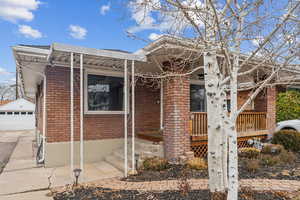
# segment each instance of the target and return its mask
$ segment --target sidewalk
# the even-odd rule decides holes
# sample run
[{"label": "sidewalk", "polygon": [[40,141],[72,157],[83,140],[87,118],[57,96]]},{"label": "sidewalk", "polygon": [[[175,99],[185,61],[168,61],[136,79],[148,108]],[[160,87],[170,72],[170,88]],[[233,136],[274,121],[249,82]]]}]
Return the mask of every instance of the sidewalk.
[{"label": "sidewalk", "polygon": [[[62,186],[73,182],[71,175],[70,169],[68,166],[55,168],[51,168],[37,167],[36,164],[35,157],[32,144],[32,140],[34,140],[34,131],[29,132],[13,133],[0,135],[0,141],[3,135],[7,138],[11,137],[11,140],[16,140],[18,137],[18,142],[15,149],[12,154],[8,163],[0,176],[0,199],[15,199],[13,200],[22,199],[37,199],[41,200],[52,199],[44,195],[49,191],[45,190],[49,187],[48,179],[51,175],[51,187]],[[84,182],[95,181],[104,178],[108,178],[121,176],[123,174],[105,162],[100,162],[98,163],[85,164],[84,169]],[[44,191],[32,192],[25,192],[34,190],[36,191],[40,189]]]}]

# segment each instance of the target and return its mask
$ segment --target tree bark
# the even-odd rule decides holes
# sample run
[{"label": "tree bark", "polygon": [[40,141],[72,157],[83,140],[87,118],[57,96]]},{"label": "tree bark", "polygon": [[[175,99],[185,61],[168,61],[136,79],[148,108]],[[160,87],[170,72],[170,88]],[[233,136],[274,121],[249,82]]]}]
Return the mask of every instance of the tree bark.
[{"label": "tree bark", "polygon": [[223,175],[227,173],[224,167],[223,168],[224,144],[225,144],[224,137],[222,113],[222,108],[223,104],[219,101],[222,101],[222,95],[224,95],[220,82],[220,73],[216,57],[216,53],[212,51],[204,52],[204,65],[205,85],[207,97],[207,106],[208,140],[208,158],[209,180],[209,186],[212,198],[221,194],[226,195],[226,188],[227,176]]},{"label": "tree bark", "polygon": [[237,111],[237,89],[238,85],[237,78],[238,68],[238,64],[239,60],[237,56],[235,58],[232,71],[232,75],[230,81],[230,88],[231,104],[230,102],[231,110],[230,118],[229,122],[226,127],[226,131],[228,134],[228,156],[229,160],[228,165],[228,181],[229,179],[228,195],[227,200],[237,200],[238,198],[238,143],[237,138],[236,121],[238,112]]}]

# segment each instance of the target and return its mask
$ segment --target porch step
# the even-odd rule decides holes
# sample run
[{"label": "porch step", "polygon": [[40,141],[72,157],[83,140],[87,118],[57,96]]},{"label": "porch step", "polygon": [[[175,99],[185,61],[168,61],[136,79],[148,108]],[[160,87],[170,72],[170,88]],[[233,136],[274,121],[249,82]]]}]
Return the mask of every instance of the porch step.
[{"label": "porch step", "polygon": [[[105,160],[107,162],[119,170],[121,170],[123,173],[124,169],[124,159],[119,159],[121,158],[114,155],[110,155],[106,157]],[[131,161],[128,160],[128,172],[131,168]]]},{"label": "porch step", "polygon": [[[135,153],[139,154],[141,159],[143,159],[147,157],[159,156],[163,156],[162,148],[161,144],[153,144],[153,142],[137,139],[135,141]],[[122,171],[124,171],[124,146],[122,146],[114,151],[109,155],[104,158],[105,161],[112,165],[116,168]],[[128,142],[128,150],[127,154],[128,164],[128,170],[131,170],[132,158],[131,150],[132,146],[130,142]]]}]

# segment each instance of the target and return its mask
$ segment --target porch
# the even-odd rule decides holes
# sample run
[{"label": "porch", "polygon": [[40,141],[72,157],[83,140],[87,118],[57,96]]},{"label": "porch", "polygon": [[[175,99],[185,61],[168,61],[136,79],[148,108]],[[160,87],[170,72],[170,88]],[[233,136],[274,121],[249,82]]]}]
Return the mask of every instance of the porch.
[{"label": "porch", "polygon": [[[236,123],[238,134],[238,147],[244,147],[249,146],[247,141],[252,138],[265,138],[269,132],[267,129],[267,112],[262,112],[248,111],[240,114],[237,120],[237,125]],[[205,156],[207,152],[207,112],[190,112],[190,129],[191,149],[194,153],[195,156],[200,157]],[[142,131],[137,134],[138,138],[154,142],[163,142],[163,134],[158,131],[154,130],[148,131]]]}]

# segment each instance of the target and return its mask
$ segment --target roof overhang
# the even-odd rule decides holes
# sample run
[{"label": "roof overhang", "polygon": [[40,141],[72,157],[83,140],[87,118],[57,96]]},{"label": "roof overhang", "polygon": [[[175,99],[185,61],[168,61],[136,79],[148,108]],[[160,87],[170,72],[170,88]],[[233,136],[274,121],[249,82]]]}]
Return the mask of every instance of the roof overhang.
[{"label": "roof overhang", "polygon": [[135,67],[142,70],[150,69],[152,65],[147,65],[147,57],[142,54],[130,53],[120,51],[96,49],[57,43],[53,43],[48,49],[43,48],[39,48],[39,46],[19,45],[12,47],[13,52],[17,69],[19,73],[19,84],[21,85],[23,95],[28,98],[34,99],[37,89],[37,85],[40,84],[43,79],[45,68],[47,66],[55,66],[70,67],[71,59],[71,53],[74,53],[74,68],[79,67],[79,55],[83,54],[83,61],[84,68],[88,68],[119,71],[123,71],[124,67],[124,60],[135,61]]}]

